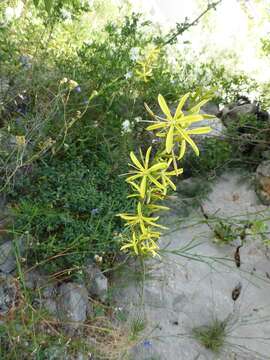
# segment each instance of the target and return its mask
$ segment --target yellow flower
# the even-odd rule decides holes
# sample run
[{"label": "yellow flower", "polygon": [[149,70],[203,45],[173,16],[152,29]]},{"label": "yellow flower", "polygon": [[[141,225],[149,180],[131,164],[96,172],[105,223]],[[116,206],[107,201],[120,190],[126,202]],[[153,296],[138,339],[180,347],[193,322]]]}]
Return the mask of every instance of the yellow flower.
[{"label": "yellow flower", "polygon": [[163,229],[167,228],[155,222],[160,218],[158,217],[152,217],[144,216],[142,212],[142,204],[138,201],[137,208],[137,213],[135,214],[124,213],[117,215],[120,216],[124,221],[125,219],[127,223],[126,226],[130,226],[135,227],[133,226],[139,225],[142,233],[146,233],[148,225],[149,226],[158,227]]},{"label": "yellow flower", "polygon": [[189,92],[180,99],[180,100],[174,115],[173,117],[168,106],[163,96],[159,94],[158,99],[159,104],[161,109],[166,117],[165,119],[155,115],[154,114],[149,107],[145,104],[147,111],[157,120],[154,124],[147,127],[148,131],[160,129],[162,131],[156,134],[159,137],[166,137],[166,141],[165,150],[167,154],[173,153],[173,148],[175,141],[180,142],[180,148],[179,159],[183,158],[186,148],[186,143],[190,144],[196,154],[199,155],[199,149],[189,135],[196,134],[203,134],[207,133],[211,131],[211,127],[202,127],[195,129],[187,129],[191,124],[202,120],[205,118],[211,118],[211,116],[203,114],[198,114],[200,108],[206,101],[200,103],[193,107],[187,115],[183,113],[182,109],[189,95]]},{"label": "yellow flower", "polygon": [[26,143],[26,141],[25,136],[16,136],[16,144],[20,147],[24,146]]},{"label": "yellow flower", "polygon": [[147,229],[145,233],[138,235],[134,232],[133,232],[131,241],[126,244],[122,246],[120,250],[127,250],[135,251],[133,252],[137,255],[141,254],[146,255],[152,254],[150,255],[154,256],[158,255],[156,250],[160,249],[156,243],[157,239],[162,235],[158,232],[153,231],[149,229]]},{"label": "yellow flower", "polygon": [[[150,167],[149,163],[151,151],[152,147],[149,147],[144,158],[140,150],[142,160],[141,164],[133,152],[130,153],[130,157],[134,165],[130,164],[135,169],[128,174],[133,174],[125,180],[132,185],[138,192],[143,199],[146,193],[147,185],[148,182],[155,184],[159,188],[163,188],[162,184],[159,183],[156,178],[159,174],[159,171],[168,167],[167,162],[162,162],[155,164]],[[134,181],[138,179],[141,179],[140,185],[137,185]]]},{"label": "yellow flower", "polygon": [[155,66],[155,65],[160,49],[156,48],[154,48],[149,50],[147,54],[145,55],[143,60],[137,61],[137,69],[135,69],[135,73],[137,74],[139,78],[143,79],[144,82],[148,82],[149,78],[151,78],[153,73],[152,70]]},{"label": "yellow flower", "polygon": [[[170,178],[170,177],[175,176],[177,176],[183,173],[183,168],[178,169],[176,166],[175,170],[171,171],[167,171],[167,169],[160,172],[160,176],[162,184],[164,188],[164,195],[166,195],[168,186],[169,186],[175,191],[176,191],[176,187],[175,185]],[[169,159],[168,166],[169,168],[169,166],[173,160],[174,159]]]}]

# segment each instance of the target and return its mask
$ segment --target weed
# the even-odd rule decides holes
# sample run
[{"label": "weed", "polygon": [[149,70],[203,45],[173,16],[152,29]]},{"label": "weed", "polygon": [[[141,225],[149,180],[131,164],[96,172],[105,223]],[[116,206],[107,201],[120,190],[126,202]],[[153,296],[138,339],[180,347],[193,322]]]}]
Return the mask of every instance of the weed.
[{"label": "weed", "polygon": [[213,322],[208,325],[197,327],[193,329],[192,330],[192,334],[195,339],[199,342],[206,348],[214,352],[215,353],[220,353],[221,350],[224,345],[226,336],[226,327],[227,323],[226,322],[215,319]]},{"label": "weed", "polygon": [[146,323],[144,319],[140,317],[132,319],[131,318],[130,329],[130,338],[131,340],[135,340],[137,339],[139,334],[145,329]]}]

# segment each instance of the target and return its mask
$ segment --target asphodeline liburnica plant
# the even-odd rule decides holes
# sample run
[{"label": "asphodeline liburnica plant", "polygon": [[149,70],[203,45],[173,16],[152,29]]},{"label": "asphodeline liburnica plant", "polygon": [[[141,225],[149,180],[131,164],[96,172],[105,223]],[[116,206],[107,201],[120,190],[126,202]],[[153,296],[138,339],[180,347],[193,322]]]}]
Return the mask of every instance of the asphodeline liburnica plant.
[{"label": "asphodeline liburnica plant", "polygon": [[167,228],[158,223],[159,216],[154,216],[155,212],[169,209],[168,207],[161,205],[161,201],[165,199],[169,188],[175,191],[176,187],[173,181],[173,177],[181,175],[184,170],[178,166],[180,161],[184,156],[186,152],[187,145],[190,145],[197,156],[199,156],[199,150],[191,136],[199,134],[206,134],[212,130],[210,126],[196,127],[194,124],[203,120],[213,118],[211,115],[200,113],[200,109],[208,100],[203,100],[188,110],[184,112],[183,107],[191,93],[188,93],[181,98],[173,116],[163,96],[158,95],[158,102],[164,116],[157,115],[145,104],[146,109],[152,118],[151,123],[146,129],[148,131],[155,131],[156,136],[160,139],[159,144],[155,150],[150,146],[144,155],[140,148],[137,157],[134,152],[130,152],[130,172],[125,174],[127,183],[131,186],[131,194],[127,197],[133,197],[137,200],[134,213],[122,213],[118,215],[126,222],[126,226],[130,228],[130,236],[128,241],[122,246],[121,250],[130,252],[137,255],[144,256],[157,256],[159,248],[157,242],[161,235],[161,230]]},{"label": "asphodeline liburnica plant", "polygon": [[151,48],[153,49],[148,49],[144,55],[144,56],[137,60],[136,69],[135,67],[135,72],[139,79],[143,80],[144,82],[148,82],[151,77],[152,77],[153,73],[153,69],[156,65],[156,63],[160,50],[161,49],[155,48]]}]

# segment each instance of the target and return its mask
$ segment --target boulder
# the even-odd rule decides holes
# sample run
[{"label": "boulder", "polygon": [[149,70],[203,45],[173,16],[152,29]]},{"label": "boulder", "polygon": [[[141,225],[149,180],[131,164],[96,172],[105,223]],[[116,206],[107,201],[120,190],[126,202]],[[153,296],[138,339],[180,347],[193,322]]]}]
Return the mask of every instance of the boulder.
[{"label": "boulder", "polygon": [[201,110],[205,112],[206,114],[215,115],[213,116],[218,116],[219,112],[219,107],[216,103],[212,102],[210,102],[206,103],[206,104],[202,106]]},{"label": "boulder", "polygon": [[255,115],[257,112],[257,104],[255,103],[246,103],[248,104],[238,105],[231,108],[228,106],[224,107],[224,108],[221,113],[221,117],[223,121],[223,123],[227,126],[232,121],[239,119],[239,117],[244,116],[251,115]]},{"label": "boulder", "polygon": [[[210,126],[212,129],[212,131],[206,134],[197,135],[194,137],[196,142],[196,139],[202,139],[212,137],[222,137],[224,132],[225,127],[224,126],[222,122],[222,120],[217,117],[210,119],[204,119],[201,121],[191,124],[190,129],[194,128],[205,127]],[[206,114],[210,114],[206,111],[206,112],[201,110],[200,113]]]},{"label": "boulder", "polygon": [[84,322],[91,311],[90,302],[89,304],[87,289],[82,285],[75,283],[70,282],[62,284],[59,288],[57,298],[57,310],[59,319],[62,321],[71,322],[64,327],[68,330],[79,329],[80,324]]},{"label": "boulder", "polygon": [[33,290],[38,290],[46,285],[48,280],[46,276],[40,274],[40,272],[34,269],[33,270],[24,272],[24,276],[25,286],[30,289]]},{"label": "boulder", "polygon": [[270,205],[270,160],[266,160],[261,163],[257,168],[256,173],[256,190],[257,194],[261,201],[264,205]]},{"label": "boulder", "polygon": [[5,273],[9,273],[13,271],[16,267],[16,259],[14,255],[14,251],[12,241],[7,241],[0,245],[0,271]]},{"label": "boulder", "polygon": [[16,264],[15,249],[19,250],[18,251],[18,255],[19,257],[24,253],[26,245],[25,237],[21,237],[15,240],[10,240],[3,242],[0,246],[0,271],[6,273],[11,273],[16,268]]},{"label": "boulder", "polygon": [[85,266],[84,271],[85,284],[90,295],[98,298],[102,301],[104,302],[107,300],[108,294],[108,281],[106,277],[101,271],[95,264],[90,262]]},{"label": "boulder", "polygon": [[15,279],[10,275],[6,274],[0,274],[0,315],[6,315],[12,308],[16,308],[15,307],[17,296],[17,288]]},{"label": "boulder", "polygon": [[58,345],[54,345],[47,348],[44,353],[45,353],[45,358],[49,360],[66,360],[68,355],[67,353],[67,349],[65,347]]}]

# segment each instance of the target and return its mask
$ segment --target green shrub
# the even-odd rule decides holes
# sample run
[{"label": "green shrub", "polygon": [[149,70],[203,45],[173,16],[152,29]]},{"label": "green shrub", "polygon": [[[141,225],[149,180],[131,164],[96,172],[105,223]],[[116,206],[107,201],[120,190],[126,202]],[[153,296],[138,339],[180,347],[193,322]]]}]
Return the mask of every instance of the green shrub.
[{"label": "green shrub", "polygon": [[193,153],[190,153],[184,161],[184,166],[183,166],[186,170],[184,175],[189,176],[195,176],[213,178],[217,175],[224,171],[230,162],[232,157],[232,147],[229,141],[216,138],[206,138],[202,141],[200,153],[201,152],[200,158],[196,157]]},{"label": "green shrub", "polygon": [[[100,153],[98,159],[93,156],[87,163],[79,157],[62,160],[55,158],[48,163],[41,164],[25,179],[17,186],[15,193],[11,194],[11,198],[19,198],[18,202],[13,199],[13,207],[16,215],[14,227],[16,233],[29,233],[33,239],[31,246],[28,250],[27,260],[29,264],[39,263],[45,260],[45,266],[51,271],[82,265],[86,258],[92,258],[96,255],[102,256],[105,261],[108,254],[112,255],[118,250],[119,244],[117,240],[117,234],[120,230],[120,221],[115,215],[122,208],[128,209],[131,202],[126,200],[127,187],[124,181],[115,174],[114,163],[111,163]],[[46,263],[51,257],[58,256]]]}]

